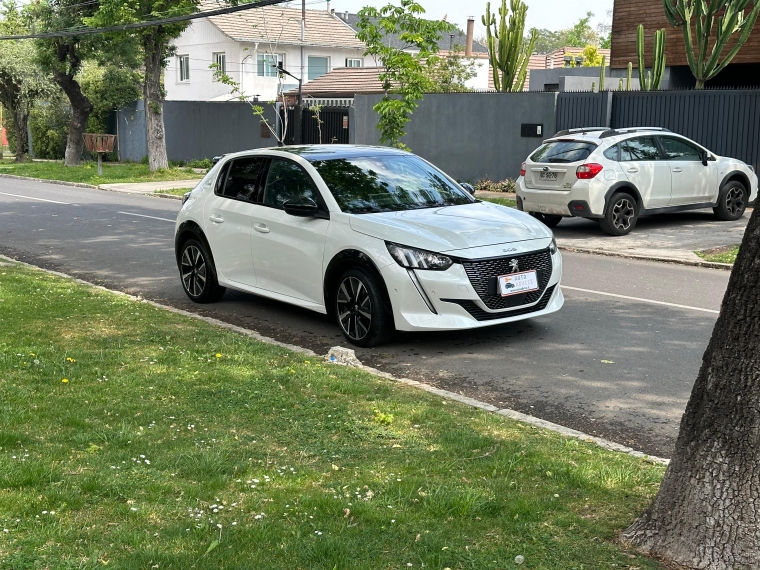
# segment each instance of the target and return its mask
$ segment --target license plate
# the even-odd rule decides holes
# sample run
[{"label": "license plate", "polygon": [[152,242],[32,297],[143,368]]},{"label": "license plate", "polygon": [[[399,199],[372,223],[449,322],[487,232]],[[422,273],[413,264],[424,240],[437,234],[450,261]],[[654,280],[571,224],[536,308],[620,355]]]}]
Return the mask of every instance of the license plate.
[{"label": "license plate", "polygon": [[554,181],[558,180],[558,172],[540,172],[539,175],[539,180],[544,181]]},{"label": "license plate", "polygon": [[535,291],[539,289],[536,270],[498,276],[498,285],[500,294],[504,297],[512,295]]}]

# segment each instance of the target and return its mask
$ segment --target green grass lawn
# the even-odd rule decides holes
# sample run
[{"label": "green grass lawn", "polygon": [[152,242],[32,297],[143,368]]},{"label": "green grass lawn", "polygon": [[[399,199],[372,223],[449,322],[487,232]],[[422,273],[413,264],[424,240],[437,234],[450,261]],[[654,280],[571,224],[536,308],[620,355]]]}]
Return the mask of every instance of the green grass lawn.
[{"label": "green grass lawn", "polygon": [[168,194],[176,196],[182,196],[186,193],[193,189],[191,188],[171,188],[173,189],[158,190],[153,193],[158,194]]},{"label": "green grass lawn", "polygon": [[509,199],[496,197],[490,198],[492,197],[478,197],[478,199],[513,208],[516,207],[516,201]]},{"label": "green grass lawn", "polygon": [[148,165],[128,163],[103,163],[103,177],[97,175],[97,162],[88,162],[76,167],[65,167],[62,161],[39,161],[23,163],[17,163],[3,159],[0,163],[0,174],[9,174],[51,180],[84,183],[95,185],[110,183],[144,182],[174,180],[200,179],[204,175],[193,172],[190,168],[173,168],[149,173]]},{"label": "green grass lawn", "polygon": [[0,567],[5,570],[118,568],[203,569],[495,569],[516,568],[515,557],[524,556],[523,569],[661,568],[656,562],[625,552],[615,541],[617,536],[652,499],[664,468],[465,406],[355,370],[332,365],[138,302],[18,265],[2,265],[0,271]]},{"label": "green grass lawn", "polygon": [[706,261],[712,262],[733,264],[735,261],[740,247],[738,246],[731,246],[723,248],[719,248],[712,250],[698,251],[694,252],[700,257]]}]

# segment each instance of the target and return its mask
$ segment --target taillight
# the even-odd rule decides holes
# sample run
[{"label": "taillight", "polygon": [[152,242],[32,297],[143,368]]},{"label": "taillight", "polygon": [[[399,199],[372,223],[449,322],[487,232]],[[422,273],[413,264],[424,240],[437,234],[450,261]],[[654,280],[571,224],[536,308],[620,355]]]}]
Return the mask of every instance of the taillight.
[{"label": "taillight", "polygon": [[578,166],[576,171],[576,175],[578,179],[593,179],[598,173],[602,171],[604,167],[600,164],[596,163],[589,163]]},{"label": "taillight", "polygon": [[526,174],[526,164],[524,161],[521,165],[520,173],[521,174],[519,175],[524,177]]}]

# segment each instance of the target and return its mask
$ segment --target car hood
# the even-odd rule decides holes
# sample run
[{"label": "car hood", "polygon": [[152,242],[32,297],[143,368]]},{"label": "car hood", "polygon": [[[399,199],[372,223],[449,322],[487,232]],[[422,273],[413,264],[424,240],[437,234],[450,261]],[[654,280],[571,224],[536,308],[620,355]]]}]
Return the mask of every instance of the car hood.
[{"label": "car hood", "polygon": [[443,252],[551,237],[552,233],[543,224],[524,213],[510,208],[486,202],[479,202],[465,205],[392,212],[353,215],[350,219],[350,228],[360,233],[388,241],[437,252]]}]

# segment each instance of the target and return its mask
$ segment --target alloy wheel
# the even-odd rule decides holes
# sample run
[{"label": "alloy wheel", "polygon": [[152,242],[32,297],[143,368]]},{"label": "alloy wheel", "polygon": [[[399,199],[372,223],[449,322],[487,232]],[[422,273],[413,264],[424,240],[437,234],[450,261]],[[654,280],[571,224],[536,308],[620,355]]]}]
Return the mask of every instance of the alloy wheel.
[{"label": "alloy wheel", "polygon": [[353,276],[348,276],[341,283],[338,289],[337,300],[338,319],[345,334],[352,339],[358,341],[366,337],[370,330],[372,322],[372,307],[369,292],[361,280]]},{"label": "alloy wheel", "polygon": [[612,214],[612,221],[615,228],[622,231],[626,231],[630,229],[633,220],[635,216],[635,209],[633,204],[629,198],[622,198],[614,204]]},{"label": "alloy wheel", "polygon": [[738,217],[739,213],[742,212],[745,207],[744,202],[744,193],[743,189],[736,187],[729,189],[726,195],[726,211],[733,217]]},{"label": "alloy wheel", "polygon": [[200,250],[194,245],[189,245],[183,252],[181,263],[181,275],[184,287],[189,294],[195,297],[200,296],[203,292],[207,278],[207,267],[206,262]]}]

